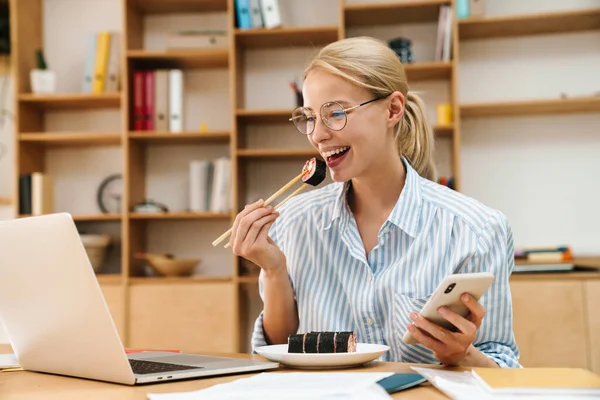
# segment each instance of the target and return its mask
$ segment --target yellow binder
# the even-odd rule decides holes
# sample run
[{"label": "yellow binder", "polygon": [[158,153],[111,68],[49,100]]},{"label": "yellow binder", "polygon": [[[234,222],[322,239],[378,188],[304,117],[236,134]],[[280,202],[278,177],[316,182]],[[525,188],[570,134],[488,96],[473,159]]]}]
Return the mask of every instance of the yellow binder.
[{"label": "yellow binder", "polygon": [[97,36],[97,42],[95,59],[94,76],[92,87],[92,93],[98,94],[99,93],[104,93],[106,85],[106,78],[110,45],[110,34],[107,32],[99,32]]}]

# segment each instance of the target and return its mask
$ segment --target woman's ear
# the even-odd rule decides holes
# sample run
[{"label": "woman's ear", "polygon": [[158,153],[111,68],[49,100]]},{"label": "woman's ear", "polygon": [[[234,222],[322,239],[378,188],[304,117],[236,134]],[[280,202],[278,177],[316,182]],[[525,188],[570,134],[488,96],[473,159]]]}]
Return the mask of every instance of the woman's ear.
[{"label": "woman's ear", "polygon": [[398,91],[394,91],[390,96],[389,114],[388,125],[392,127],[402,120],[404,114],[405,102],[405,98],[403,94]]}]

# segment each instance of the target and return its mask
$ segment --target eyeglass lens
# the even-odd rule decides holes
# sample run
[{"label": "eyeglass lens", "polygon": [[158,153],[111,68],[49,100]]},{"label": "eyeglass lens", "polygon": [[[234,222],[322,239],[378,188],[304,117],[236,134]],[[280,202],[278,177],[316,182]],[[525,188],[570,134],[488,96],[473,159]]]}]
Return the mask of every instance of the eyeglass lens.
[{"label": "eyeglass lens", "polygon": [[[324,103],[320,110],[321,119],[328,128],[334,130],[340,130],[344,128],[347,120],[346,113],[342,105],[335,102]],[[292,115],[292,119],[297,129],[302,133],[307,135],[312,133],[315,127],[316,119],[313,111],[307,108],[301,107],[295,109]]]}]

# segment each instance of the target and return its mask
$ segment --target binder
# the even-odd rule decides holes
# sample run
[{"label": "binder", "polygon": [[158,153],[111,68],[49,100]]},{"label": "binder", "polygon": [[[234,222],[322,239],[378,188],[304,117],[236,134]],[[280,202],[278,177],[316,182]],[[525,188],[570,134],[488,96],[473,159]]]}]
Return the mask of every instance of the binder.
[{"label": "binder", "polygon": [[133,88],[133,110],[134,126],[134,130],[139,131],[145,130],[144,109],[144,71],[134,71]]},{"label": "binder", "polygon": [[252,22],[250,12],[250,0],[235,0],[236,14],[237,18],[237,22],[238,28],[243,29],[247,29],[252,28]]},{"label": "binder", "polygon": [[588,370],[579,368],[530,368],[513,369],[495,368],[474,368],[471,373],[477,383],[489,393],[493,394],[514,395],[522,395],[526,394],[533,395],[576,396],[580,395],[593,396],[600,396],[600,375],[595,374]]},{"label": "binder", "polygon": [[173,133],[179,133],[183,131],[183,74],[182,70],[176,69],[171,69],[169,72],[169,130]]},{"label": "binder", "polygon": [[54,201],[52,180],[50,175],[38,172],[31,174],[31,215],[40,215],[49,214],[54,212]]},{"label": "binder", "polygon": [[250,0],[250,8],[251,24],[253,28],[262,27],[264,26],[263,21],[260,0]]},{"label": "binder", "polygon": [[208,190],[210,186],[209,184],[210,174],[210,166],[211,162],[207,160],[194,160],[190,162],[189,185],[190,211],[195,212],[204,212],[209,210],[209,195]]},{"label": "binder", "polygon": [[119,91],[120,67],[120,38],[118,33],[111,33],[109,54],[108,61],[105,92],[110,93],[114,93]]},{"label": "binder", "polygon": [[94,77],[95,57],[96,51],[97,33],[89,33],[87,41],[86,56],[83,75],[82,80],[82,93],[92,93],[92,85]]},{"label": "binder", "polygon": [[155,77],[154,110],[154,129],[157,131],[169,131],[169,115],[168,104],[169,100],[168,77],[168,70],[155,70]]},{"label": "binder", "polygon": [[485,0],[470,0],[469,3],[469,12],[471,17],[480,17],[485,15]]},{"label": "binder", "polygon": [[92,88],[92,92],[97,94],[105,92],[106,77],[108,58],[110,43],[110,36],[108,32],[100,32],[97,36],[97,42],[95,58],[94,77]]},{"label": "binder", "polygon": [[456,10],[456,16],[459,20],[460,19],[468,18],[470,14],[470,0],[456,0],[455,4]]},{"label": "binder", "polygon": [[26,215],[31,214],[32,210],[31,185],[31,174],[21,174],[19,178],[19,215]]},{"label": "binder", "polygon": [[287,21],[284,22],[285,16],[282,12],[283,11],[279,0],[261,0],[261,6],[263,19],[263,23],[266,28],[271,28],[280,27],[286,25]]},{"label": "binder", "polygon": [[154,113],[155,91],[155,84],[154,71],[146,71],[144,74],[144,82],[143,105],[143,113],[145,126],[145,130],[150,131],[155,131],[154,122]]}]

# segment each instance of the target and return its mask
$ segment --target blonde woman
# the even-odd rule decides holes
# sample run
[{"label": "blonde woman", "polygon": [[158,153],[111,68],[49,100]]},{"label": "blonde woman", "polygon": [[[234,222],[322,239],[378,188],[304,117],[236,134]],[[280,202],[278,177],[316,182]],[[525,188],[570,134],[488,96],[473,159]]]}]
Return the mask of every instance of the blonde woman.
[{"label": "blonde woman", "polygon": [[[300,332],[354,330],[358,342],[379,343],[391,346],[385,360],[419,363],[439,363],[450,366],[520,367],[512,326],[512,305],[508,280],[514,265],[512,232],[507,220],[501,213],[459,193],[437,184],[433,158],[433,135],[427,124],[422,100],[409,91],[403,67],[394,52],[378,40],[363,37],[340,40],[323,48],[305,70],[303,88],[304,106],[293,112],[294,124],[326,160],[333,183],[294,198],[276,213],[271,206],[263,207],[261,200],[248,206],[236,217],[230,242],[234,252],[262,267],[258,285],[265,306],[255,323],[251,346],[286,343],[289,335]],[[418,313],[441,280],[448,274],[490,271],[495,275],[494,283],[479,303],[467,295],[462,299],[471,312],[465,319],[446,309],[439,312],[458,328],[458,332],[450,332],[422,318]],[[418,341],[418,345],[406,345],[401,339],[407,328]]]}]

